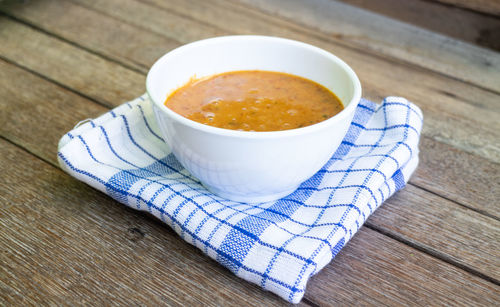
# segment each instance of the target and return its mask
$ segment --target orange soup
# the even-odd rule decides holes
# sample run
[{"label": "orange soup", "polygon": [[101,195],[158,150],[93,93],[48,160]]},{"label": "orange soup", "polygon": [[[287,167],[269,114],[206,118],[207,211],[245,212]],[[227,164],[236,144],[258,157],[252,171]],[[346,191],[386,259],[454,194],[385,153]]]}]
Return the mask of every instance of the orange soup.
[{"label": "orange soup", "polygon": [[185,117],[200,123],[221,128],[246,131],[277,131],[298,128],[318,123],[335,115],[343,109],[341,101],[329,90],[316,82],[297,76],[285,73],[266,71],[233,71],[191,81],[175,91],[167,98],[165,105],[172,110]]}]

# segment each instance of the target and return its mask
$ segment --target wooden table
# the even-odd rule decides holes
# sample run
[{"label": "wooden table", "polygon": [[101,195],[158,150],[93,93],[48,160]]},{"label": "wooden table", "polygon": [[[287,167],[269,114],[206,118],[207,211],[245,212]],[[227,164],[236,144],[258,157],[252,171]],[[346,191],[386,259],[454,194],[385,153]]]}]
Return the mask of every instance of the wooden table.
[{"label": "wooden table", "polygon": [[[158,57],[177,46],[202,38],[231,34],[260,34],[287,37],[313,44],[337,54],[353,67],[361,79],[364,97],[376,101],[388,95],[404,96],[421,107],[425,117],[419,167],[406,188],[392,197],[373,215],[335,259],[310,281],[302,305],[500,305],[500,53],[341,3],[328,0],[241,0],[237,1],[133,0],[32,0],[20,1],[0,0],[0,133],[0,201],[0,305],[104,305],[285,305],[285,301],[237,278],[194,247],[184,242],[169,228],[147,215],[131,210],[62,172],[56,161],[57,141],[81,119],[96,116],[143,93],[146,71]],[[463,12],[498,22],[499,1],[444,1],[428,3],[443,10],[457,4],[472,5]],[[473,10],[479,7],[490,15],[476,14]]]}]

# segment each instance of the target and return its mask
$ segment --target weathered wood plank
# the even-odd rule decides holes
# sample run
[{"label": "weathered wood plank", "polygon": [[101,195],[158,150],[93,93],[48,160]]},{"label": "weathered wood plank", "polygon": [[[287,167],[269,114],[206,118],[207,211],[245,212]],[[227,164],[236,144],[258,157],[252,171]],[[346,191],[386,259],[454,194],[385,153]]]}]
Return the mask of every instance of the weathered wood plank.
[{"label": "weathered wood plank", "polygon": [[440,33],[499,51],[500,49],[500,19],[495,17],[438,3],[430,1],[414,0],[398,1],[400,0],[380,0],[376,1],[366,0],[339,0],[345,3],[359,7],[430,30],[436,32]]},{"label": "weathered wood plank", "polygon": [[[0,62],[0,80],[5,80],[0,88],[0,94],[5,98],[0,104],[6,117],[10,118],[0,129],[1,134],[40,156],[48,161],[56,164],[56,150],[58,138],[69,129],[79,119],[93,116],[104,111],[104,107],[92,103],[87,100],[5,62]],[[498,225],[498,221],[492,218],[483,218],[479,214],[417,188],[412,188],[413,193],[402,193],[397,201],[388,203],[388,211],[402,209],[399,213],[403,218],[396,214],[391,214],[373,225],[384,229],[396,237],[401,236],[405,239],[409,237],[421,248],[439,252],[446,258],[453,259],[482,273],[493,278],[497,278],[498,272],[490,268],[498,262],[489,249],[472,255],[468,248],[457,254],[454,250],[461,248],[469,239],[489,247],[488,236],[483,236],[480,231],[475,231],[471,234],[453,231],[455,226],[459,225],[464,229],[482,229],[488,233]],[[444,210],[460,212],[459,216],[449,216],[438,221],[445,224],[446,228],[438,224],[433,227],[427,226],[415,231],[412,238],[408,232],[399,233],[401,229],[413,229],[418,228],[418,223],[426,220],[435,222],[436,206]],[[449,248],[445,248],[436,243],[444,236],[450,236]],[[490,204],[489,210],[496,212],[498,208]],[[40,122],[33,123],[32,118],[41,118]],[[405,202],[414,206],[397,206]],[[47,96],[54,92],[58,93],[58,97]],[[417,224],[408,224],[406,218]],[[426,202],[431,202],[436,205],[427,205]],[[89,114],[82,114],[90,109]],[[13,88],[18,90],[9,93]],[[36,110],[31,106],[37,106]],[[414,210],[418,206],[420,210]]]},{"label": "weathered wood plank", "polygon": [[[424,193],[414,186],[409,185],[389,199],[368,219],[367,224],[385,233],[396,234],[399,238],[416,246],[424,246],[430,253],[448,261],[462,265],[500,282],[500,221],[462,207],[429,193]],[[500,168],[496,173],[497,185],[500,181]],[[491,191],[499,196],[500,187],[495,191]]]},{"label": "weathered wood plank", "polygon": [[[114,13],[94,11],[68,1],[54,0],[42,0],[29,2],[9,1],[0,4],[0,9],[29,23],[45,28],[58,36],[69,40],[77,44],[107,57],[134,67],[141,71],[146,72],[156,59],[168,51],[184,43],[199,39],[222,35],[224,32],[206,24],[167,12],[162,12],[162,18],[155,21],[156,25],[152,25],[148,21],[148,15],[143,15],[140,10],[132,13],[131,19],[144,20],[143,24],[138,27],[111,17],[128,8],[122,3],[116,3],[110,8]],[[80,27],[83,23],[86,27]]]},{"label": "weathered wood plank", "polygon": [[124,101],[133,99],[145,91],[145,75],[118,65],[103,58],[82,50],[68,43],[63,43],[59,40],[48,35],[33,35],[36,31],[29,27],[20,25],[0,15],[0,54],[30,69],[40,73],[51,71],[55,73],[44,75],[57,82],[66,84],[78,89],[82,92],[104,104],[111,105],[108,101]]},{"label": "weathered wood plank", "polygon": [[29,151],[57,165],[57,145],[60,138],[80,121],[87,118],[93,118],[109,110],[99,105],[91,103],[82,97],[28,73],[5,62],[0,60],[0,90],[2,99],[0,99],[0,131],[1,135],[18,144],[25,144]]},{"label": "weathered wood plank", "polygon": [[[0,172],[8,175],[0,197],[7,205],[0,208],[2,230],[0,244],[4,252],[0,256],[5,266],[1,267],[2,299],[7,303],[38,304],[43,296],[44,303],[113,304],[167,304],[180,305],[191,304],[218,305],[222,304],[267,305],[284,304],[278,298],[258,290],[256,286],[241,281],[183,241],[166,227],[141,214],[125,208],[107,197],[0,139],[0,153],[3,158],[0,162]],[[499,299],[499,287],[478,278],[371,230],[363,227],[333,263],[329,265],[311,281],[306,295],[309,300],[322,305],[337,303],[395,304],[403,302],[412,303],[417,297],[421,303],[441,302],[467,305],[471,303],[490,304]],[[452,296],[459,291],[461,296]],[[414,282],[417,275],[420,282]]]},{"label": "weathered wood plank", "polygon": [[4,183],[0,187],[0,223],[2,230],[0,234],[0,304],[5,305],[138,305],[209,306],[232,305],[271,305],[276,306],[287,305],[280,298],[241,280],[205,256],[196,248],[184,242],[171,229],[147,216],[125,207],[64,173],[5,141],[0,138],[0,169]]},{"label": "weathered wood plank", "polygon": [[[435,139],[472,153],[480,155],[494,161],[500,161],[500,147],[497,143],[499,137],[500,125],[496,118],[500,112],[500,100],[496,94],[476,88],[469,87],[458,81],[420,69],[413,68],[377,57],[371,57],[361,52],[324,41],[296,30],[292,30],[278,25],[268,16],[255,13],[235,12],[218,8],[205,7],[201,4],[189,10],[185,4],[183,13],[195,14],[191,17],[207,21],[245,33],[257,33],[290,37],[312,43],[335,53],[349,62],[358,73],[362,81],[365,96],[376,101],[389,94],[405,96],[422,107],[426,117],[425,134]],[[96,5],[96,9],[103,10],[124,22],[133,23],[139,27],[148,26],[158,33],[162,32],[163,10],[132,1],[124,5],[112,1],[92,2],[87,5]],[[57,14],[41,22],[36,17],[39,11],[29,13],[29,21],[56,33],[60,34]],[[79,20],[79,15],[72,15],[75,26],[67,27],[64,33],[66,39],[78,40],[78,31],[67,32],[86,20]],[[13,10],[14,14],[19,11],[26,13],[29,9],[29,4],[24,10]],[[113,5],[121,7],[118,13],[112,9]],[[149,16],[145,18],[134,19],[135,16]],[[193,31],[201,33],[205,27]],[[68,10],[65,14],[70,15],[73,10]],[[94,24],[99,24],[97,15],[96,17]],[[149,31],[144,31],[143,35],[148,35]]]},{"label": "weathered wood plank", "polygon": [[419,166],[409,182],[445,197],[456,201],[480,212],[495,216],[500,218],[500,164],[494,163],[449,146],[426,137],[422,137],[420,145],[421,151],[419,156],[420,160]]},{"label": "weathered wood plank", "polygon": [[[289,20],[324,33],[330,38],[367,50],[382,54],[432,70],[437,71],[480,86],[500,92],[500,64],[500,57],[498,53],[447,37],[434,32],[338,2],[329,0],[310,0],[305,6],[303,1],[297,0],[238,0],[252,7],[256,7],[263,11]],[[217,0],[222,4],[226,0]],[[236,5],[231,5],[236,9]]]},{"label": "weathered wood plank", "polygon": [[488,14],[500,15],[500,0],[431,0],[439,2],[469,9]]},{"label": "weathered wood plank", "polygon": [[[145,71],[153,64],[152,59],[157,58],[160,54],[181,44],[179,42],[171,38],[160,35],[156,35],[151,32],[147,35],[142,35],[145,29],[140,29],[118,21],[103,14],[92,12],[66,1],[33,1],[28,4],[34,10],[26,10],[27,6],[18,1],[8,3],[8,1],[1,5],[11,5],[11,9],[16,11],[16,15],[35,13],[37,18],[42,22],[48,22],[56,16],[59,28],[64,38],[64,32],[77,32],[79,36],[78,40],[74,41],[74,44],[84,47],[104,56],[111,54],[113,59],[126,64],[138,70]],[[179,18],[172,20],[171,16],[165,16],[174,23],[178,23],[183,20]],[[83,22],[84,26],[78,26],[74,19],[75,14],[78,16],[78,22]],[[184,23],[182,26],[188,27],[190,23]],[[118,31],[121,35],[115,35]]]},{"label": "weathered wood plank", "polygon": [[[311,280],[310,285],[306,292],[306,297],[323,306],[335,306],[339,305],[352,306],[465,306],[492,306],[497,304],[500,298],[500,287],[492,284],[485,284],[483,280],[477,278],[469,280],[464,279],[468,274],[452,266],[439,262],[434,262],[432,257],[421,253],[401,243],[392,241],[387,237],[375,235],[374,231],[362,228],[339,254],[331,265],[327,266]],[[359,278],[356,272],[362,272],[363,277]]]}]

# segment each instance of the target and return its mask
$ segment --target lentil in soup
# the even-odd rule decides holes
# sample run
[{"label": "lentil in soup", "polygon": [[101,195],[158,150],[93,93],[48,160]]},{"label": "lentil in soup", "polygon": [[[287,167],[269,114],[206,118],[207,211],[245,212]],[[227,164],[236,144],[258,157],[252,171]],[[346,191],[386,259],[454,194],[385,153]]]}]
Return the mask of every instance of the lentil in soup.
[{"label": "lentil in soup", "polygon": [[335,115],[343,109],[341,101],[329,90],[316,82],[297,76],[285,73],[254,70],[256,71],[235,71],[223,73],[192,81],[176,90],[167,98],[165,105],[182,116],[200,123],[221,128],[246,131],[275,131],[293,129],[318,123]]}]

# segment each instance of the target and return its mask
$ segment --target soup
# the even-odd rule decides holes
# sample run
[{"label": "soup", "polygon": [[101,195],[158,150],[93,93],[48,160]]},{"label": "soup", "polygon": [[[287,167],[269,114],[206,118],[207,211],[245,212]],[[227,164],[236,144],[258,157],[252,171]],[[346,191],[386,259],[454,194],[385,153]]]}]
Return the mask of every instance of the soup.
[{"label": "soup", "polygon": [[280,72],[262,71],[236,71],[223,73],[200,79],[192,80],[172,93],[165,102],[166,106],[182,116],[200,123],[221,128],[245,131],[275,131],[293,129],[307,126],[321,122],[340,112],[343,108],[341,101],[329,90],[316,82],[297,76]]}]

